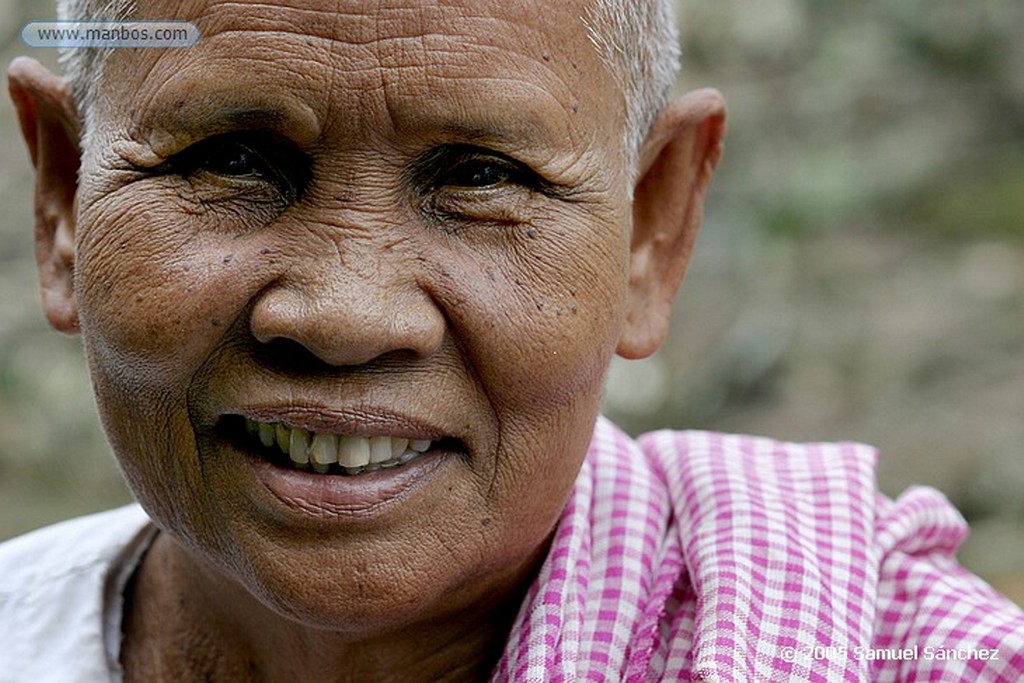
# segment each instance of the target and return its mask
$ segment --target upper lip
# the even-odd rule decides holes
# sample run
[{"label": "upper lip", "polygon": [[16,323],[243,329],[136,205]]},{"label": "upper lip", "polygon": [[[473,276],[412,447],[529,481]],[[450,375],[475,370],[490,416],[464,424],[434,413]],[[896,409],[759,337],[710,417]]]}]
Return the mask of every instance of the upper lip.
[{"label": "upper lip", "polygon": [[225,415],[239,415],[258,422],[281,423],[292,428],[300,428],[310,432],[366,437],[385,436],[418,440],[438,440],[452,436],[441,427],[426,420],[380,407],[339,408],[308,405],[290,404],[286,405],[254,405],[242,406],[224,411]]}]

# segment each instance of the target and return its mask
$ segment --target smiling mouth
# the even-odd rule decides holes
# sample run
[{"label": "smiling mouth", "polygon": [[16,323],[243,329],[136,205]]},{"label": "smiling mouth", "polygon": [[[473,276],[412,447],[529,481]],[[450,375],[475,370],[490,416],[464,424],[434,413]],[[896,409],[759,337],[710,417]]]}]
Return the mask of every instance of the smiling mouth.
[{"label": "smiling mouth", "polygon": [[277,466],[320,474],[353,476],[399,467],[439,449],[452,450],[455,446],[453,439],[423,440],[386,436],[363,437],[310,431],[278,422],[268,423],[243,417],[237,423],[245,435],[240,435],[247,449],[254,450]]}]

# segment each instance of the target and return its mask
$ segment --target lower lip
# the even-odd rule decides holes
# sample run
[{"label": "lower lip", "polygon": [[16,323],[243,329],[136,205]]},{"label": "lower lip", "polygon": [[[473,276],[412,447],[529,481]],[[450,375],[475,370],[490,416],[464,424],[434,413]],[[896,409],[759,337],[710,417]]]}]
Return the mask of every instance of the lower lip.
[{"label": "lower lip", "polygon": [[283,468],[255,455],[249,457],[250,466],[256,478],[270,495],[270,508],[280,510],[281,506],[294,513],[319,519],[368,517],[377,515],[404,502],[439,476],[443,466],[454,454],[434,449],[400,466],[357,475],[318,474],[295,469]]}]

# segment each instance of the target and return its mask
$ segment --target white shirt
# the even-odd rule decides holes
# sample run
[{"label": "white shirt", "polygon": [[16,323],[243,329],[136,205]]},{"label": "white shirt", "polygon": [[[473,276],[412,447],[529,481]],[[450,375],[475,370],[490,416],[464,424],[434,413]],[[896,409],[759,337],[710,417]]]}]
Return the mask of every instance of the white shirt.
[{"label": "white shirt", "polygon": [[155,535],[155,529],[139,506],[134,505],[57,524],[0,544],[0,683],[108,683],[122,681],[119,659],[124,588]]}]

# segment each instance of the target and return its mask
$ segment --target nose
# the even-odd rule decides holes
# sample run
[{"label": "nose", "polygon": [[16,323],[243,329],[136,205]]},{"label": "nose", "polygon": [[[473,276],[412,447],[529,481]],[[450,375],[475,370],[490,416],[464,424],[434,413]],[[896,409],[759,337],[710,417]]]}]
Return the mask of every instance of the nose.
[{"label": "nose", "polygon": [[410,355],[416,358],[426,358],[441,347],[446,329],[445,318],[431,297],[416,284],[415,278],[395,265],[390,271],[381,266],[361,272],[336,261],[320,267],[317,271],[299,276],[285,276],[261,292],[254,304],[249,321],[251,333],[259,342],[267,344],[284,339],[299,344],[325,364],[354,367],[388,355]]}]

